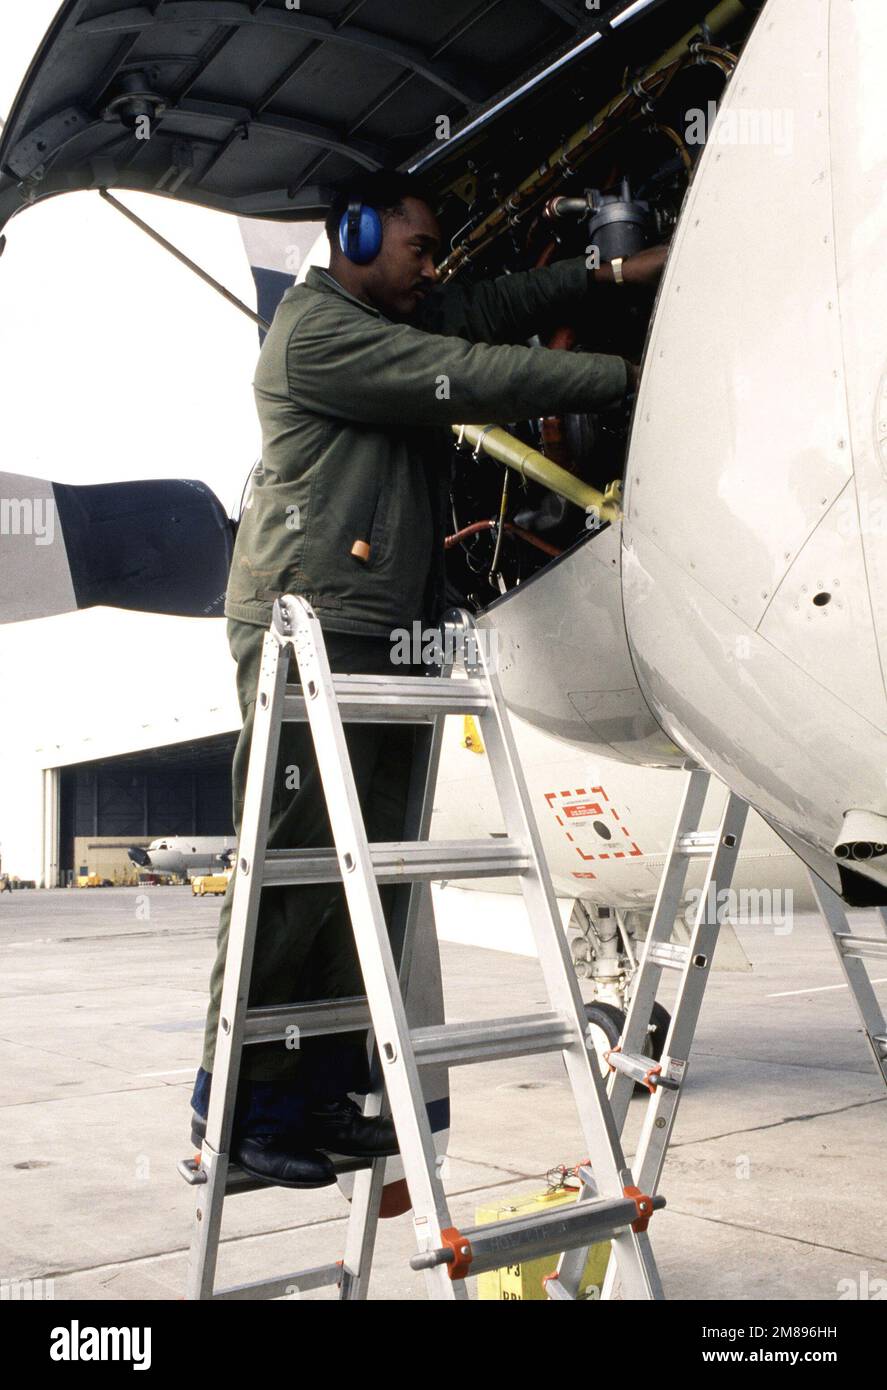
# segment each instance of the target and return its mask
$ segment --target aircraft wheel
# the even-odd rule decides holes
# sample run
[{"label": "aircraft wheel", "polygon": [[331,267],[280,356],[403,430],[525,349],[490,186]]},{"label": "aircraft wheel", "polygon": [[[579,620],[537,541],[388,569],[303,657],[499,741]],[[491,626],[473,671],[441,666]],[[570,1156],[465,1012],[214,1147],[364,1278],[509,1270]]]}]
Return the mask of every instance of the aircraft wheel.
[{"label": "aircraft wheel", "polygon": [[658,1002],[654,1002],[650,1020],[653,1031],[648,1032],[647,1043],[645,1050],[655,1061],[659,1061],[662,1055],[665,1041],[671,1021],[671,1017],[668,1011]]},{"label": "aircraft wheel", "polygon": [[604,1052],[617,1046],[624,1026],[625,1015],[619,1008],[607,1003],[594,1001],[585,1005],[585,1012],[599,1061],[601,1074],[605,1077],[610,1075],[609,1067],[604,1058]]},{"label": "aircraft wheel", "polygon": [[[597,1001],[585,1004],[586,1017],[590,1026],[603,1077],[608,1077],[611,1073],[603,1056],[606,1051],[617,1046],[625,1025],[625,1013],[614,1005]],[[648,1032],[644,1047],[644,1054],[657,1062],[661,1056],[670,1021],[670,1014],[658,1001],[653,1007],[651,1019],[654,1031]],[[634,1089],[637,1094],[648,1095],[647,1088],[637,1084]]]}]

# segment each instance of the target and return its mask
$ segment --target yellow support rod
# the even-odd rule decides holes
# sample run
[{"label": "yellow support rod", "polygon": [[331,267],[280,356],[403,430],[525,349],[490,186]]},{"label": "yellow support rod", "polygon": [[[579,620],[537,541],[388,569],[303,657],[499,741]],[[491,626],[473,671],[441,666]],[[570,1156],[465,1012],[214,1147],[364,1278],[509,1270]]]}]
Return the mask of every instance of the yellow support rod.
[{"label": "yellow support rod", "polygon": [[474,446],[476,455],[481,449],[491,458],[516,471],[524,478],[540,484],[583,509],[600,522],[613,522],[621,517],[621,482],[617,480],[608,486],[606,493],[601,492],[550,460],[541,453],[516,438],[500,427],[492,425],[457,425],[451,426],[460,443],[467,442]]}]

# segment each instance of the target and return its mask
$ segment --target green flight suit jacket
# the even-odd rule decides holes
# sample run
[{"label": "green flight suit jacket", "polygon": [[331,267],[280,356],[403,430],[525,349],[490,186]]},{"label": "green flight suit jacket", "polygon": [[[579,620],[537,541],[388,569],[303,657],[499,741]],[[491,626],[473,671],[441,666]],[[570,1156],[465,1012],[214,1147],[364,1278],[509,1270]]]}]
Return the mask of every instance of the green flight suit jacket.
[{"label": "green flight suit jacket", "polygon": [[[238,530],[224,611],[228,617],[268,627],[274,599],[282,593],[302,593],[313,605],[325,629],[385,636],[416,621],[437,623],[444,605],[444,558],[451,435],[440,428],[456,423],[502,423],[549,414],[592,411],[617,403],[626,391],[626,365],[621,358],[524,346],[512,340],[529,337],[551,311],[576,304],[588,291],[585,260],[579,257],[547,268],[506,275],[467,288],[457,283],[434,290],[411,323],[393,322],[349,293],[319,267],[284,293],[262,348],[253,385],[262,429],[263,452]],[[368,560],[352,554],[355,541],[369,545]]]}]

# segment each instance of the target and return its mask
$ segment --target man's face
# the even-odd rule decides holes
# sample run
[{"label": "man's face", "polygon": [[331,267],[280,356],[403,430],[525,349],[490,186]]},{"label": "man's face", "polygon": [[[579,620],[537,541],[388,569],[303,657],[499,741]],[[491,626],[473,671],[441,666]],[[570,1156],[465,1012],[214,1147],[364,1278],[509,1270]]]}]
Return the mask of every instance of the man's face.
[{"label": "man's face", "polygon": [[437,220],[428,205],[416,198],[405,197],[402,212],[385,216],[382,246],[375,260],[365,267],[362,288],[369,302],[389,318],[402,321],[409,320],[416,312],[420,304],[436,283],[435,265],[440,246],[440,231]]}]

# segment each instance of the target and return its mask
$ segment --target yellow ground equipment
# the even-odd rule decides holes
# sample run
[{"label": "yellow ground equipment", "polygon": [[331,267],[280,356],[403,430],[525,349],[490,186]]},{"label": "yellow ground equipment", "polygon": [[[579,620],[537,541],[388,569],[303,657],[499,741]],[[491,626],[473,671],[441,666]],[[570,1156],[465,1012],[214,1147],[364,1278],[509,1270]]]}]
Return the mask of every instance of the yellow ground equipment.
[{"label": "yellow ground equipment", "polygon": [[224,895],[227,890],[230,874],[226,872],[221,874],[203,875],[192,877],[191,882],[192,895]]},{"label": "yellow ground equipment", "polygon": [[[554,1271],[555,1262],[551,1255],[511,1265],[478,1275],[478,1299],[508,1301],[520,1300],[547,1301],[543,1280]],[[500,1201],[496,1204],[478,1207],[476,1219],[478,1226],[519,1216],[530,1216],[534,1213],[562,1205],[575,1204],[578,1187],[561,1184],[541,1192]],[[610,1252],[609,1241],[590,1246],[579,1297],[587,1300],[600,1297]]]}]

